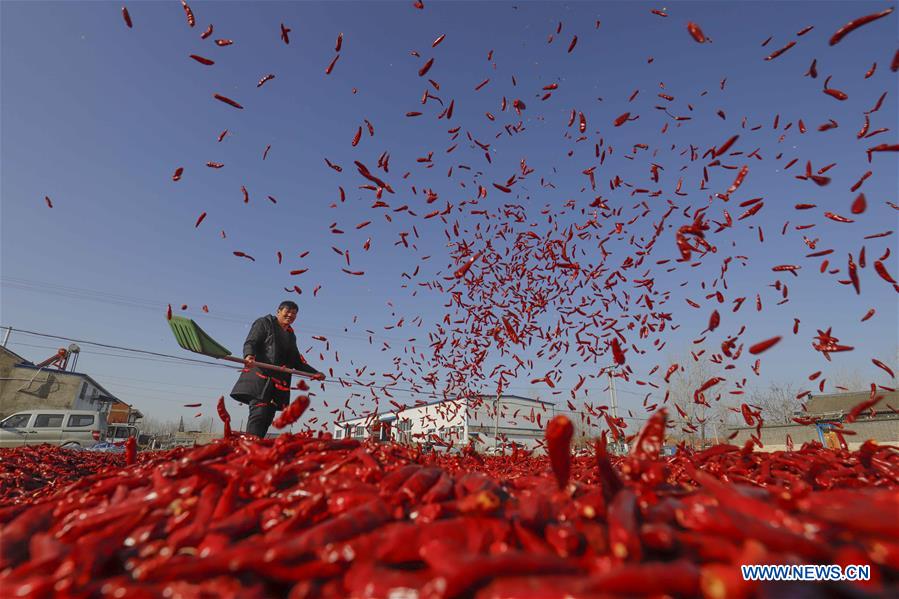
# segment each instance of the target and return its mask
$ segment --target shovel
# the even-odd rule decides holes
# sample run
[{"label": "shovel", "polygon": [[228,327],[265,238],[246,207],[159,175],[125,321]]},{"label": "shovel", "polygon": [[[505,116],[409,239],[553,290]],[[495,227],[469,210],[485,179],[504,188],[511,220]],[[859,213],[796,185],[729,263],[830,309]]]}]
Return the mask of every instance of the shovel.
[{"label": "shovel", "polygon": [[[179,345],[184,349],[210,357],[246,365],[244,360],[233,356],[231,352],[214,340],[191,319],[174,315],[167,321]],[[313,378],[309,373],[289,368],[256,361],[254,365],[267,369],[296,375],[308,378]]]}]

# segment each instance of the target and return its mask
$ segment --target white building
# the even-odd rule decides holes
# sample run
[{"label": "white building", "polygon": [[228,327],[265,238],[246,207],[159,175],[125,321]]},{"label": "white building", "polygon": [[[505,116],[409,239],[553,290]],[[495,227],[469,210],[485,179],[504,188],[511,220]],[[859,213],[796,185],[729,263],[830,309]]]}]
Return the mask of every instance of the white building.
[{"label": "white building", "polygon": [[473,439],[476,449],[511,447],[514,443],[529,449],[538,447],[543,438],[546,425],[555,414],[554,403],[512,395],[480,396],[476,399],[449,399],[415,405],[399,410],[334,423],[335,438],[353,437],[359,439],[373,438],[409,443],[413,442],[438,446],[452,445],[459,449]]}]

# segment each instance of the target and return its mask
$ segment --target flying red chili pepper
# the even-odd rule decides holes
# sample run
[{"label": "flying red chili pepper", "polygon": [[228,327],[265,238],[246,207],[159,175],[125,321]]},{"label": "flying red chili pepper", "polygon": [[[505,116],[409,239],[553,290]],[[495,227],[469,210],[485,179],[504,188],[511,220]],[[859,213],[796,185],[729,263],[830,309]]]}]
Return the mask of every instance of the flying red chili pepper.
[{"label": "flying red chili pepper", "polygon": [[298,420],[310,405],[310,398],[306,395],[299,395],[273,422],[273,426],[279,429],[284,428],[292,424]]},{"label": "flying red chili pepper", "polygon": [[617,338],[613,337],[610,342],[610,344],[614,360],[617,365],[623,365],[626,361],[624,352],[622,350]]},{"label": "flying red chili pepper", "polygon": [[454,272],[455,278],[460,278],[464,277],[473,264],[479,259],[483,252],[477,252],[464,264]]},{"label": "flying red chili pepper", "polygon": [[895,375],[892,369],[891,369],[885,364],[879,360],[875,359],[871,359],[872,363],[879,368],[883,370],[888,374],[891,379],[895,379]]},{"label": "flying red chili pepper", "polygon": [[225,403],[224,396],[220,396],[217,405],[217,412],[224,425],[224,438],[229,438],[232,434],[231,425],[230,427],[231,417],[227,410]]},{"label": "flying red chili pepper", "polygon": [[129,13],[127,8],[123,6],[122,9],[122,15],[126,25],[128,28],[132,28],[133,26],[132,20]]},{"label": "flying red chili pepper", "polygon": [[755,355],[762,353],[777,344],[781,340],[781,336],[776,336],[771,338],[753,345],[748,350],[750,354]]},{"label": "flying red chili pepper", "polygon": [[425,76],[431,68],[434,62],[434,58],[430,58],[430,59],[426,61],[424,65],[419,69],[418,73],[419,77]]},{"label": "flying red chili pepper", "polygon": [[629,120],[630,114],[629,112],[625,112],[617,117],[612,124],[616,127],[620,126]]},{"label": "flying red chili pepper", "polygon": [[340,56],[338,53],[332,60],[327,67],[325,71],[325,75],[330,75]]},{"label": "flying red chili pepper", "polygon": [[880,277],[887,282],[891,284],[896,284],[896,280],[892,277],[881,260],[876,260],[873,265],[875,270]]},{"label": "flying red chili pepper", "polygon": [[788,44],[772,53],[763,60],[770,61],[775,59],[796,45],[796,41],[792,41],[788,43]]},{"label": "flying red chili pepper", "polygon": [[827,210],[824,214],[825,218],[826,217],[837,222],[846,223],[852,223],[856,221],[828,211]]},{"label": "flying red chili pepper", "polygon": [[181,0],[182,6],[184,10],[189,27],[193,28],[195,25],[195,20],[194,15],[190,7],[185,0]]},{"label": "flying red chili pepper", "polygon": [[231,99],[222,95],[216,93],[212,96],[216,99],[220,101],[230,105],[238,109],[243,109],[243,106]]},{"label": "flying red chili pepper", "polygon": [[697,43],[703,43],[707,41],[706,37],[700,27],[696,24],[692,22],[688,22],[687,29],[689,33]]},{"label": "flying red chili pepper", "polygon": [[893,12],[894,8],[890,7],[883,11],[864,16],[851,21],[838,29],[829,40],[829,46],[837,45],[847,34],[864,25],[889,15]]},{"label": "flying red chili pepper", "polygon": [[213,60],[205,58],[199,55],[191,54],[190,57],[196,61],[204,65],[213,65],[215,64]]}]

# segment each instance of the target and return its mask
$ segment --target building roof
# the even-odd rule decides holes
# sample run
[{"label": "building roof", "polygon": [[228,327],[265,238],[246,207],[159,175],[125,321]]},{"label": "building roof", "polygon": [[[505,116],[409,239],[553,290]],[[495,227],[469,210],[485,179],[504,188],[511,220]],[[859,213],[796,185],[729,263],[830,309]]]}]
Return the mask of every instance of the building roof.
[{"label": "building roof", "polygon": [[70,371],[59,370],[43,368],[39,368],[35,365],[26,361],[27,363],[16,364],[13,368],[18,368],[37,371],[40,370],[45,370],[59,376],[73,376],[78,377],[89,382],[97,388],[100,392],[100,397],[105,400],[120,403],[125,403],[120,399],[113,395],[94,379],[87,374]]},{"label": "building roof", "polygon": [[[846,414],[855,406],[870,399],[870,391],[858,391],[854,392],[814,395],[806,402],[806,413],[810,416],[840,416]],[[889,404],[895,407],[899,407],[899,392],[895,391],[888,392],[880,390],[877,394],[885,396],[874,410],[883,405],[885,410],[885,404]]]},{"label": "building roof", "polygon": [[5,353],[9,354],[16,360],[17,360],[16,364],[21,363],[32,364],[28,360],[14,352],[8,348],[4,346],[0,346],[0,353]]}]

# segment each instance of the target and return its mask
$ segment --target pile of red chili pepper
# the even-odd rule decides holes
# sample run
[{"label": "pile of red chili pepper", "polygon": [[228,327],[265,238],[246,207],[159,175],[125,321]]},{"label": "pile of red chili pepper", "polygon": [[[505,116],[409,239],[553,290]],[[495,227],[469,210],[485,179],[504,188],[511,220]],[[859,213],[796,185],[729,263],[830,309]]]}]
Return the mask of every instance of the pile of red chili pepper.
[{"label": "pile of red chili pepper", "polygon": [[[600,439],[589,457],[571,458],[566,417],[557,417],[547,428],[548,457],[527,455],[484,457],[470,451],[449,455],[422,453],[420,448],[301,434],[260,441],[237,435],[195,448],[139,454],[136,463],[119,468],[121,457],[101,457],[46,448],[0,452],[4,464],[28,463],[30,450],[63,477],[93,469],[96,473],[34,493],[6,497],[0,508],[0,584],[6,596],[149,597],[474,597],[478,599],[629,596],[736,597],[777,594],[827,595],[894,594],[899,583],[899,451],[869,442],[856,452],[833,451],[811,443],[794,452],[761,453],[726,445],[660,458],[666,416],[661,410],[643,427],[627,457],[610,457]],[[870,564],[870,582],[754,583],[742,581],[739,564],[803,564]]]},{"label": "pile of red chili pepper", "polygon": [[0,505],[8,505],[19,501],[33,502],[43,496],[65,485],[102,471],[117,472],[126,462],[121,454],[86,452],[64,450],[48,445],[0,449]]}]

